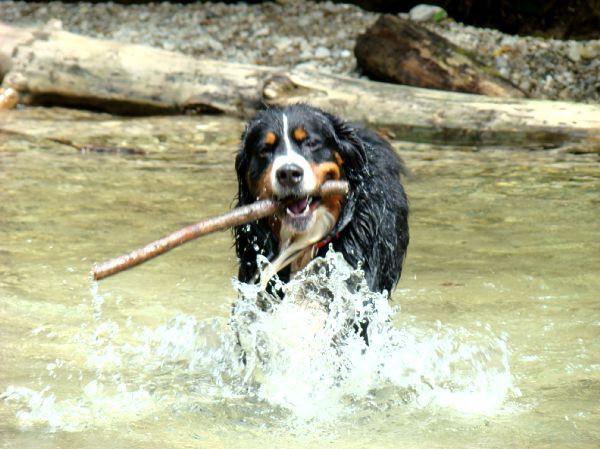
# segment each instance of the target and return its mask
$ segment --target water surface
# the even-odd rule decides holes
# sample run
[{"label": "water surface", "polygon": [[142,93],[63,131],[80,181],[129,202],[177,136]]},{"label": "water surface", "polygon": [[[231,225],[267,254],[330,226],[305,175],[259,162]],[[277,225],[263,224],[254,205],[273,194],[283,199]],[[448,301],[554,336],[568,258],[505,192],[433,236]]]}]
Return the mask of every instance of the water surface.
[{"label": "water surface", "polygon": [[[272,363],[273,375],[263,385],[245,384],[233,356],[228,320],[238,293],[232,284],[236,264],[230,233],[224,232],[188,244],[139,267],[96,284],[89,279],[90,263],[124,253],[203,217],[223,212],[231,206],[235,190],[233,158],[243,124],[232,119],[180,117],[134,120],[87,113],[31,109],[0,115],[0,442],[8,448],[157,447],[507,447],[597,447],[600,443],[600,248],[600,167],[597,156],[495,149],[445,149],[394,142],[413,173],[405,182],[411,203],[411,243],[402,279],[392,298],[391,327],[380,332],[393,345],[351,354],[359,368],[342,380],[325,370],[316,381]],[[82,153],[77,148],[90,143],[144,150],[111,154]],[[283,308],[276,323],[261,323],[264,331],[287,319]],[[304,351],[292,343],[288,358]]]}]

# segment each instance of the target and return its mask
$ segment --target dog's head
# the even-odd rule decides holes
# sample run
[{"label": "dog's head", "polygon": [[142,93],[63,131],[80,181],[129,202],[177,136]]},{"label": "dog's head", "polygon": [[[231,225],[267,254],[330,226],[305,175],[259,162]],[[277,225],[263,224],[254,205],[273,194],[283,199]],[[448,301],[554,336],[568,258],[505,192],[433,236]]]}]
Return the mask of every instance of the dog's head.
[{"label": "dog's head", "polygon": [[235,161],[239,184],[239,198],[244,204],[260,199],[273,198],[281,201],[286,205],[285,215],[281,217],[281,225],[298,234],[306,232],[313,225],[318,208],[325,208],[338,220],[342,206],[341,197],[319,198],[318,193],[321,185],[328,180],[347,179],[351,172],[364,164],[364,152],[360,141],[355,135],[353,130],[337,118],[318,109],[303,105],[294,105],[282,109],[274,108],[260,112],[248,125],[242,137],[242,145]]},{"label": "dog's head", "polygon": [[239,204],[247,204],[260,199],[277,199],[285,205],[285,211],[269,221],[271,229],[278,238],[280,246],[280,268],[290,263],[305,249],[321,239],[334,229],[343,213],[345,199],[341,196],[320,197],[318,193],[322,184],[329,180],[349,180],[351,189],[365,163],[364,149],[354,130],[339,119],[318,109],[304,105],[295,105],[282,108],[273,108],[262,111],[250,121],[242,137],[242,143],[236,159],[236,167],[239,189],[238,194]]}]

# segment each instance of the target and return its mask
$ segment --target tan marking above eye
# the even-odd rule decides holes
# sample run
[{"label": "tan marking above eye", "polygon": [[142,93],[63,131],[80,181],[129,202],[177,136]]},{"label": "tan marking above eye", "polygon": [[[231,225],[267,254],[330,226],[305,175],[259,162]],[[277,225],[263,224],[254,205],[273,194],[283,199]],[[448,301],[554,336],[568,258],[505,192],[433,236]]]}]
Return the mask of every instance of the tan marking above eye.
[{"label": "tan marking above eye", "polygon": [[307,132],[301,127],[299,127],[294,130],[293,135],[294,139],[298,142],[301,142],[307,138],[308,136]]},{"label": "tan marking above eye", "polygon": [[342,166],[344,163],[344,161],[340,154],[336,151],[334,154],[336,161],[339,166]]},{"label": "tan marking above eye", "polygon": [[273,145],[275,144],[277,140],[277,136],[274,132],[270,131],[266,133],[264,141],[265,141],[265,144],[269,145]]},{"label": "tan marking above eye", "polygon": [[316,179],[319,186],[328,180],[339,180],[341,177],[341,172],[340,168],[336,163],[332,162],[326,162],[318,164],[311,164],[311,167]]}]

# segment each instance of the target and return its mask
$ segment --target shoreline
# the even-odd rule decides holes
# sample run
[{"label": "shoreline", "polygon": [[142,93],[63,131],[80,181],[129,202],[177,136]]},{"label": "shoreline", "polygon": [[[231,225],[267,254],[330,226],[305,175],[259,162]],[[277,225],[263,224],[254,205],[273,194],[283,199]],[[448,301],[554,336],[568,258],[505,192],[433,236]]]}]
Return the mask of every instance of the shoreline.
[{"label": "shoreline", "polygon": [[[315,70],[327,73],[361,77],[353,53],[355,39],[376,20],[379,14],[365,11],[354,5],[310,2],[301,0],[288,0],[275,3],[246,4],[200,3],[181,4],[159,3],[126,5],[110,3],[38,3],[3,1],[0,10],[0,21],[19,26],[41,26],[53,19],[61,21],[64,30],[85,35],[130,43],[143,44],[200,58],[211,58],[225,61]],[[483,61],[525,91],[531,98],[600,103],[600,40],[566,41],[507,35],[496,30],[473,27],[448,20],[426,26],[461,47],[474,53]]]}]

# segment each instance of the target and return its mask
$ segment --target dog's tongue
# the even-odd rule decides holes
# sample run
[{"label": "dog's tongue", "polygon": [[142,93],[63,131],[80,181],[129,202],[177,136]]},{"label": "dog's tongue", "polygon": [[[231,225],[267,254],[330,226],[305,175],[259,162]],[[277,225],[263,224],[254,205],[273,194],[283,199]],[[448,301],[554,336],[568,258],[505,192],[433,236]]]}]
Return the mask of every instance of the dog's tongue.
[{"label": "dog's tongue", "polygon": [[302,214],[306,208],[308,203],[308,198],[303,198],[301,200],[287,204],[287,209],[292,213],[296,215]]}]

